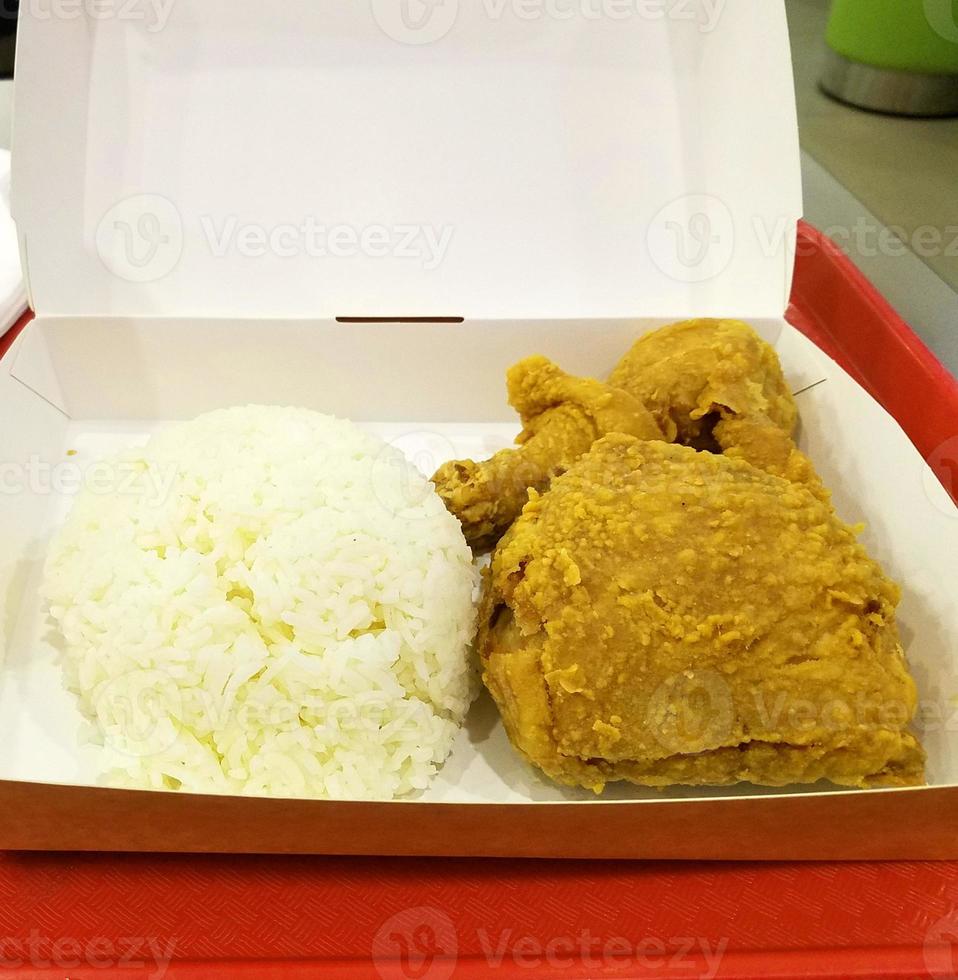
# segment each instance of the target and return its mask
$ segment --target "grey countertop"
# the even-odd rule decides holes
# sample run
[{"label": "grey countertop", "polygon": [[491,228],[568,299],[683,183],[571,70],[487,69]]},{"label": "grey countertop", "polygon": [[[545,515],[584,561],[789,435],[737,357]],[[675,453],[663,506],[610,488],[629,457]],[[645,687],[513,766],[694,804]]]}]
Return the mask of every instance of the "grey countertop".
[{"label": "grey countertop", "polygon": [[885,116],[850,108],[825,96],[818,88],[824,56],[829,0],[786,0],[789,17],[803,162],[806,219],[833,237],[954,374],[958,371],[958,119],[916,120]]},{"label": "grey countertop", "polygon": [[[854,261],[954,374],[958,372],[958,120],[911,120],[881,116],[845,107],[824,96],[818,89],[829,0],[786,0],[791,33],[803,164],[806,219],[841,243]],[[0,147],[9,147],[13,82],[0,80]]]}]

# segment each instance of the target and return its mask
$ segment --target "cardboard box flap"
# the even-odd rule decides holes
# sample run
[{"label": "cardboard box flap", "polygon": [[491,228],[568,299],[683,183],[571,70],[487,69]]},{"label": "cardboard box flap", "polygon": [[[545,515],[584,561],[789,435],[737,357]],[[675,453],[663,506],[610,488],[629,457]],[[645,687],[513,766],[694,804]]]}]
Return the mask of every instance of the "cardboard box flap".
[{"label": "cardboard box flap", "polygon": [[41,314],[246,317],[607,318],[704,314],[779,316],[786,307],[800,197],[798,142],[784,6],[777,0],[453,0],[288,1],[269,10],[251,0],[118,0],[100,4],[21,12],[14,167],[14,208],[34,304]]}]

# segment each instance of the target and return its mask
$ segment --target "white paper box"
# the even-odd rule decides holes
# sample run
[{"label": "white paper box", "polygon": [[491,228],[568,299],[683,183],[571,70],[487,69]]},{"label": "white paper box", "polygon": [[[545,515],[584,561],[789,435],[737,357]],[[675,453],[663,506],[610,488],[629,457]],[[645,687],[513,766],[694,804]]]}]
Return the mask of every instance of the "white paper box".
[{"label": "white paper box", "polygon": [[[958,691],[952,653],[958,521],[952,504],[895,422],[833,363],[784,322],[801,200],[796,125],[783,5],[769,0],[677,4],[585,5],[563,20],[536,5],[448,0],[440,22],[403,20],[400,0],[350,4],[292,0],[269,12],[248,0],[178,0],[170,7],[136,8],[143,17],[21,14],[14,166],[14,213],[36,318],[0,366],[0,455],[28,483],[31,466],[85,465],[173,420],[241,402],[290,403],[350,417],[386,435],[433,466],[452,456],[492,452],[517,431],[504,397],[504,368],[529,353],[546,353],[570,371],[603,377],[640,332],[687,315],[742,316],[777,346],[804,417],[800,443],[813,457],[845,520],[867,520],[866,545],[906,587],[900,621],[922,698],[947,708]],[[77,744],[79,713],[62,686],[38,590],[44,551],[71,498],[42,489],[0,494],[0,584],[6,661],[0,681],[0,792],[29,810],[28,821],[0,827],[0,846],[94,847],[674,856],[845,856],[799,847],[779,828],[747,845],[687,836],[689,816],[717,829],[744,804],[756,826],[788,801],[817,800],[818,812],[866,820],[858,799],[942,799],[937,789],[848,793],[814,787],[785,794],[751,787],[653,792],[620,785],[599,799],[543,781],[513,753],[488,701],[477,705],[451,759],[422,801],[394,804],[255,801],[94,790],[96,758]],[[955,727],[942,724],[924,734],[933,786],[958,785]],[[596,817],[643,827],[648,839],[615,843],[595,838]],[[80,827],[51,829],[49,812],[82,799],[90,818]],[[496,804],[508,804],[528,833],[511,842]],[[209,833],[225,806],[244,829],[240,836]],[[437,830],[413,843],[404,830],[431,823]],[[104,831],[133,811],[137,829]],[[366,831],[346,841],[342,829],[356,820]],[[484,838],[476,828],[498,820],[502,825]],[[686,809],[694,797],[712,809]]]}]

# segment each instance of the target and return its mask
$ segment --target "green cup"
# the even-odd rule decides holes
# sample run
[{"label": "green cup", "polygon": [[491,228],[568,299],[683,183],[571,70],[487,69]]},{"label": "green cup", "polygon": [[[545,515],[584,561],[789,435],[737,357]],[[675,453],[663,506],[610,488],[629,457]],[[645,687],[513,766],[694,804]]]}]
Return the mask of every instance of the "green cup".
[{"label": "green cup", "polygon": [[958,0],[834,0],[827,32],[828,56],[822,86],[826,92],[846,102],[868,109],[905,115],[934,116],[958,114]]}]

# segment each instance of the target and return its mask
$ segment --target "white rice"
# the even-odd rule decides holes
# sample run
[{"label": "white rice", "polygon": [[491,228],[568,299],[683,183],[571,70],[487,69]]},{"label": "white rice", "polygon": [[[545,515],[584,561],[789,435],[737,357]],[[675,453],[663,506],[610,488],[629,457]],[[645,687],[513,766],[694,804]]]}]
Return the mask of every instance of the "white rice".
[{"label": "white rice", "polygon": [[83,491],[53,545],[46,568],[45,594],[64,641],[64,675],[101,740],[107,783],[145,788],[294,797],[387,798],[424,789],[450,750],[477,687],[469,652],[474,630],[476,572],[457,520],[448,514],[431,484],[400,453],[350,423],[301,409],[250,407],[218,411],[165,430],[144,446],[112,461],[116,472],[137,473],[106,492]]}]

